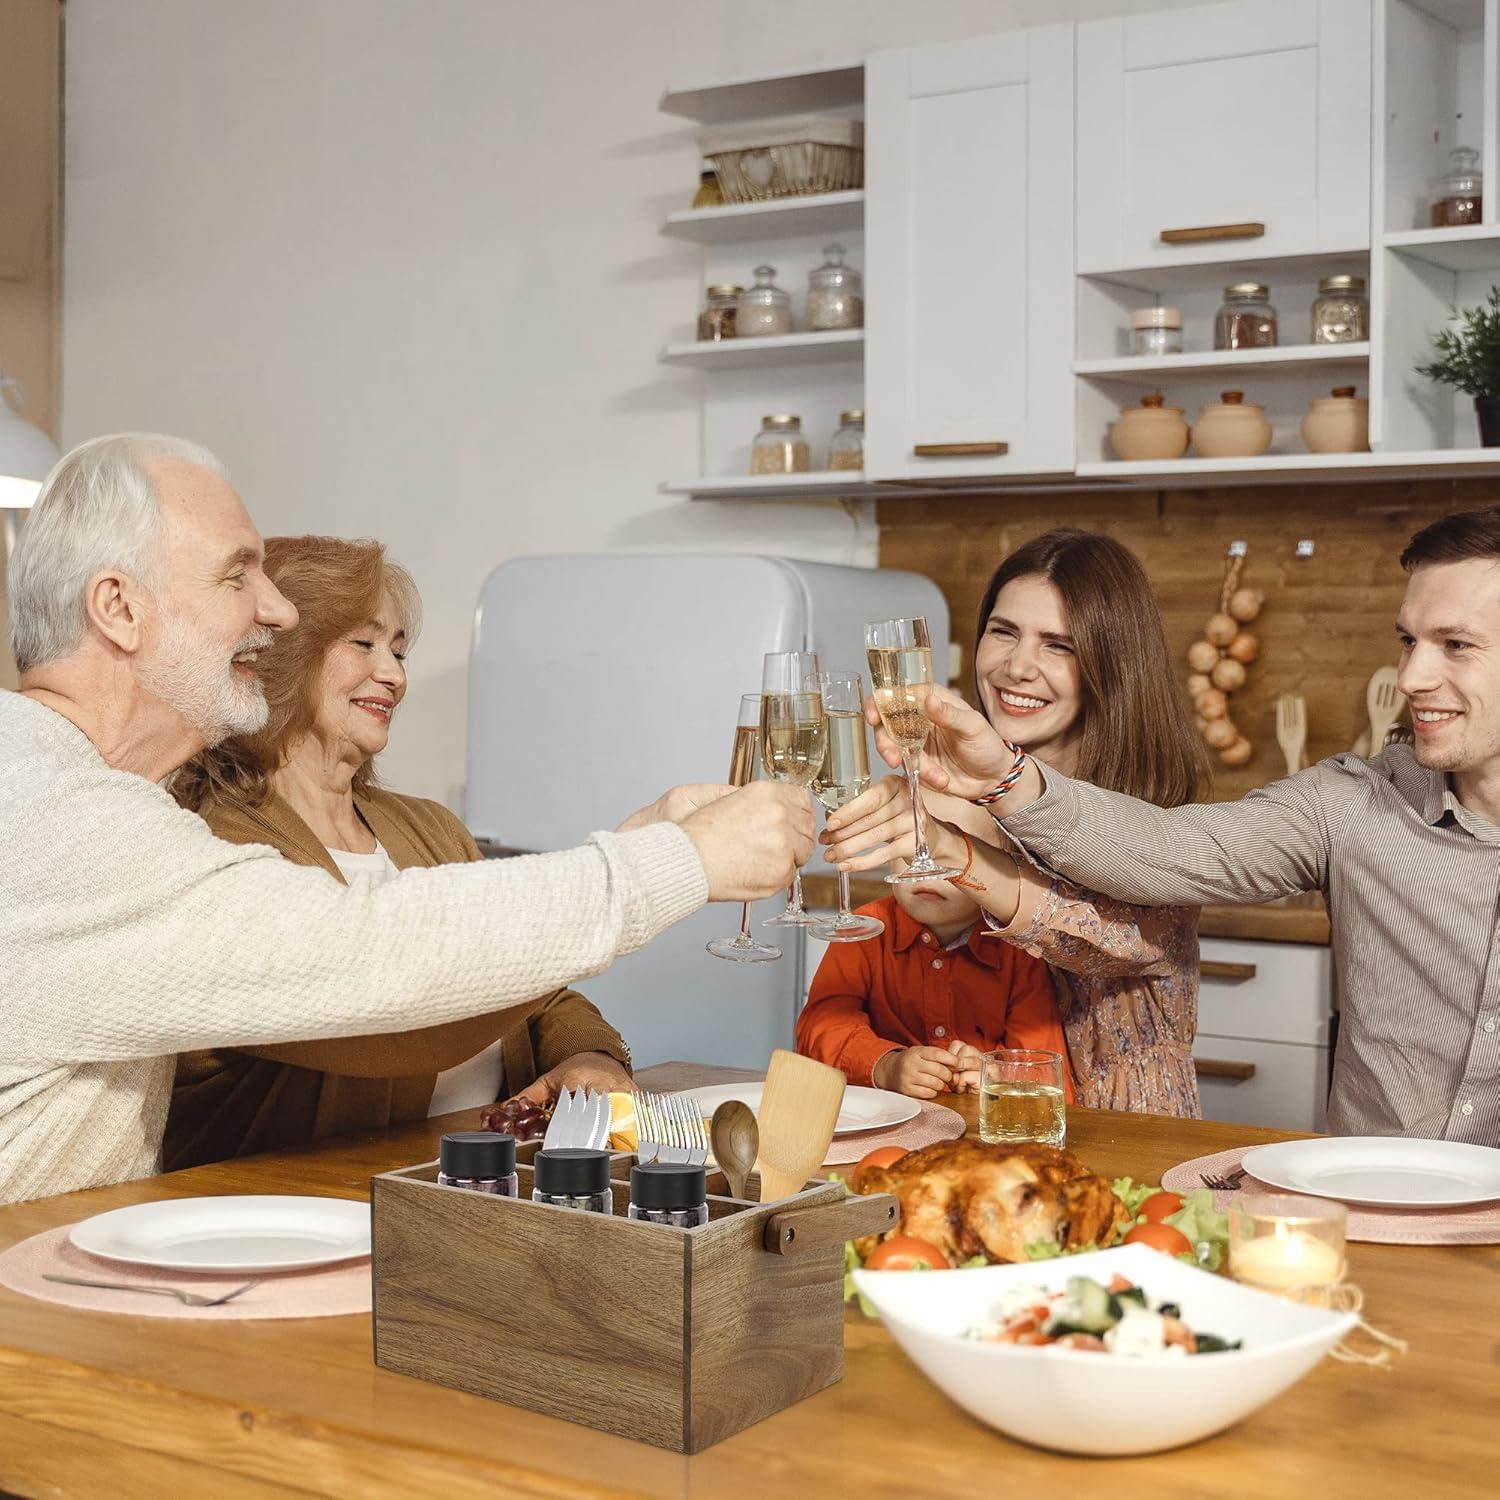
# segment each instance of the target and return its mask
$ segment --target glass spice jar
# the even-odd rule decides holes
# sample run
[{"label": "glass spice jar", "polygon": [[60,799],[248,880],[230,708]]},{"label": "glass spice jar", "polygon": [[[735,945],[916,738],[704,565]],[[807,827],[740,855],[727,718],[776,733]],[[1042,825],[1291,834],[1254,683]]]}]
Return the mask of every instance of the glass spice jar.
[{"label": "glass spice jar", "polygon": [[1473,148],[1461,146],[1449,151],[1448,170],[1436,179],[1430,213],[1431,227],[1449,227],[1481,223],[1482,214],[1482,173],[1480,153]]},{"label": "glass spice jar", "polygon": [[739,284],[710,284],[706,289],[706,300],[698,318],[697,335],[698,341],[718,341],[735,337],[737,330],[737,311],[738,299],[743,289]]},{"label": "glass spice jar", "polygon": [[471,1131],[445,1134],[441,1137],[438,1184],[514,1198],[518,1196],[518,1180],[515,1168],[517,1144],[512,1136],[488,1131]]},{"label": "glass spice jar", "polygon": [[1318,293],[1311,308],[1311,342],[1316,345],[1362,342],[1368,338],[1368,303],[1363,276],[1341,274],[1322,278],[1318,284]]},{"label": "glass spice jar", "polygon": [[858,408],[840,412],[840,425],[830,441],[828,464],[828,470],[863,470],[864,412]]},{"label": "glass spice jar", "polygon": [[774,284],[776,269],[768,264],[755,267],[753,285],[739,294],[737,306],[736,337],[745,337],[785,335],[792,331],[792,319],[789,294]]},{"label": "glass spice jar", "polygon": [[750,471],[752,475],[785,474],[810,471],[810,445],[802,433],[800,416],[793,414],[769,414],[763,417],[761,431],[752,439]]},{"label": "glass spice jar", "polygon": [[1268,288],[1262,284],[1246,282],[1225,287],[1224,301],[1216,313],[1214,329],[1214,346],[1216,350],[1275,347],[1278,343],[1278,319],[1276,309],[1270,304]]},{"label": "glass spice jar", "polygon": [[704,1166],[673,1163],[652,1162],[633,1167],[630,1174],[630,1198],[626,1216],[631,1219],[685,1229],[705,1225],[709,1219],[706,1197],[706,1175]]},{"label": "glass spice jar", "polygon": [[1130,353],[1134,356],[1152,356],[1181,353],[1183,349],[1183,317],[1181,309],[1168,307],[1154,307],[1134,310],[1130,315]]},{"label": "glass spice jar", "polygon": [[716,172],[710,168],[700,172],[700,183],[691,204],[691,209],[698,209],[722,206],[724,201],[720,184]]},{"label": "glass spice jar", "polygon": [[533,1162],[533,1202],[609,1215],[613,1213],[613,1203],[609,1180],[609,1157],[608,1152],[573,1148],[556,1148],[537,1152]]},{"label": "glass spice jar", "polygon": [[859,328],[863,326],[862,278],[860,272],[844,264],[845,250],[842,245],[833,244],[823,248],[827,261],[809,272],[809,287],[806,304],[806,326],[811,332]]}]

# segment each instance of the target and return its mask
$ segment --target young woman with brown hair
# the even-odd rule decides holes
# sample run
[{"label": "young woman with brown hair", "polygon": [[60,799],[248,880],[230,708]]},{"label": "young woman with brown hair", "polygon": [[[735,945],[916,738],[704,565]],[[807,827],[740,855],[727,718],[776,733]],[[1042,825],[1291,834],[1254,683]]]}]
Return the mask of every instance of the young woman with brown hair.
[{"label": "young woman with brown hair", "polygon": [[[1157,606],[1141,564],[1127,548],[1102,534],[1062,528],[1034,539],[1010,555],[990,580],[979,614],[974,663],[977,694],[987,719],[1005,738],[1059,771],[1171,808],[1193,800],[1207,767],[1200,741],[1177,687]],[[1140,907],[1085,891],[1005,843],[988,811],[958,798],[927,794],[933,858],[962,869],[996,936],[1047,962],[1052,968],[1080,1105],[1196,1117],[1200,1107],[1191,1053],[1198,1011],[1197,907]],[[902,778],[889,778],[828,819],[829,856],[853,870],[871,868],[905,851],[911,837],[910,807]],[[975,1059],[962,1053],[954,1061],[953,1085],[969,1086]]]}]

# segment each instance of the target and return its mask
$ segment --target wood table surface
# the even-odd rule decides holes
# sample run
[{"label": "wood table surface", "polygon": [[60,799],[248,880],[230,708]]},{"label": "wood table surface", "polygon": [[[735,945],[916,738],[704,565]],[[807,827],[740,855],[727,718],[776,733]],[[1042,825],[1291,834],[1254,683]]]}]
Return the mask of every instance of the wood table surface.
[{"label": "wood table surface", "polygon": [[[917,1373],[878,1324],[848,1313],[844,1381],[691,1459],[380,1370],[372,1364],[369,1316],[274,1322],[209,1323],[82,1312],[0,1291],[0,1490],[26,1495],[241,1496],[294,1493],[372,1496],[777,1496],[968,1497],[1003,1491],[1020,1496],[1343,1497],[1478,1496],[1500,1493],[1500,1441],[1493,1423],[1500,1389],[1500,1247],[1350,1246],[1351,1278],[1365,1289],[1368,1318],[1411,1344],[1389,1372],[1326,1360],[1301,1383],[1227,1433],[1176,1452],[1119,1460],[1069,1458],[1016,1444],[971,1419]],[[440,1132],[477,1123],[467,1115],[0,1209],[0,1246],[110,1208],[157,1198],[224,1193],[316,1193],[364,1199],[371,1174],[435,1158]],[[1082,1110],[1069,1111],[1069,1145],[1096,1171],[1150,1180],[1185,1158],[1287,1136],[1259,1128]],[[641,1075],[652,1088],[686,1087],[746,1075],[688,1064],[664,1064]],[[954,1101],[973,1123],[973,1099]]]}]

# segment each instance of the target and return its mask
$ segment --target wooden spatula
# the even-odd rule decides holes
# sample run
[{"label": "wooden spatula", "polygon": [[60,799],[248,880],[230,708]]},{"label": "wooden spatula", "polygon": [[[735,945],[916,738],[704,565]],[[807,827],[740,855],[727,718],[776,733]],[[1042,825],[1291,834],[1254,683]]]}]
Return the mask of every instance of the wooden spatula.
[{"label": "wooden spatula", "polygon": [[1369,756],[1378,756],[1384,747],[1386,735],[1399,719],[1405,700],[1397,688],[1398,674],[1396,668],[1382,667],[1373,674],[1367,686],[1367,708],[1370,721],[1370,737]]},{"label": "wooden spatula", "polygon": [[825,1159],[831,1144],[847,1080],[842,1072],[795,1053],[779,1050],[772,1053],[759,1111],[759,1154],[760,1196],[762,1203],[777,1200],[799,1192]]}]

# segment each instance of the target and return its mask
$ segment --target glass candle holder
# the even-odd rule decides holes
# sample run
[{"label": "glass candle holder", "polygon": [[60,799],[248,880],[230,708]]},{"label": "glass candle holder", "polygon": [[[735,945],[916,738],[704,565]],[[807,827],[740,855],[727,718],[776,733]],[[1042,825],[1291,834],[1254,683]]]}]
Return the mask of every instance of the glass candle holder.
[{"label": "glass candle holder", "polygon": [[1348,1211],[1344,1204],[1331,1200],[1280,1194],[1242,1194],[1229,1208],[1230,1273],[1236,1280],[1265,1291],[1316,1305],[1329,1305],[1332,1289],[1342,1281],[1346,1272],[1345,1248]]}]

